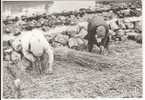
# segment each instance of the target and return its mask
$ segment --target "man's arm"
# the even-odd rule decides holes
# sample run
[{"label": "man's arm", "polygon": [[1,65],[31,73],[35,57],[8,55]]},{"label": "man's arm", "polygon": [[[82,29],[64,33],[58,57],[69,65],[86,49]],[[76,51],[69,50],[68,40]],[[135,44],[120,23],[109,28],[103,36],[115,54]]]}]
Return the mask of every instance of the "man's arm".
[{"label": "man's arm", "polygon": [[36,59],[31,53],[30,54],[28,50],[24,49],[23,48],[23,53],[25,58],[32,62],[32,63],[36,61]]}]

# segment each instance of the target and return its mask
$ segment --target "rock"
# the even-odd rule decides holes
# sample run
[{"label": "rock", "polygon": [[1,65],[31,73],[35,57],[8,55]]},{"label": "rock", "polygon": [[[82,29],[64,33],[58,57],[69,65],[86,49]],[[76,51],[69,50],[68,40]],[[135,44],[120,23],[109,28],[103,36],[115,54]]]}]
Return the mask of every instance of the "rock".
[{"label": "rock", "polygon": [[3,60],[10,61],[11,58],[9,54],[3,54]]},{"label": "rock", "polygon": [[114,13],[110,12],[102,12],[103,17],[107,20],[110,20],[112,18],[112,14]]},{"label": "rock", "polygon": [[112,35],[116,35],[116,33],[114,31],[110,30],[109,31],[109,35],[114,36]]},{"label": "rock", "polygon": [[76,42],[76,38],[70,38],[68,44],[70,48],[77,47],[78,45],[77,40]]},{"label": "rock", "polygon": [[114,31],[110,30],[109,31],[109,35],[110,41],[115,40],[115,37],[116,33]]},{"label": "rock", "polygon": [[4,53],[10,53],[14,50],[12,48],[8,48],[4,50]]},{"label": "rock", "polygon": [[41,28],[44,32],[48,32],[50,28],[47,26],[42,26],[42,28]]},{"label": "rock", "polygon": [[79,29],[80,29],[78,25],[72,25],[74,26],[69,26],[67,29],[67,33],[70,37],[74,37],[77,33],[78,35]]},{"label": "rock", "polygon": [[62,44],[63,45],[67,45],[69,38],[69,37],[70,36],[59,34],[55,37],[54,41]]},{"label": "rock", "polygon": [[142,22],[141,21],[137,21],[136,23],[135,21],[135,28],[137,32],[142,32]]},{"label": "rock", "polygon": [[83,38],[88,34],[87,30],[83,29],[81,29],[81,31],[77,34],[73,37],[76,37]]},{"label": "rock", "polygon": [[11,58],[12,62],[17,63],[21,60],[21,55],[18,53],[14,51],[11,53]]},{"label": "rock", "polygon": [[117,20],[117,23],[121,29],[126,29],[126,27],[123,21],[124,20]]},{"label": "rock", "polygon": [[18,28],[16,29],[15,30],[13,34],[15,36],[17,36],[21,34],[21,30]]},{"label": "rock", "polygon": [[79,46],[84,44],[84,40],[80,38],[77,38],[76,40]]},{"label": "rock", "polygon": [[26,22],[21,20],[20,20],[16,22],[17,27],[18,26],[22,26],[26,24]]},{"label": "rock", "polygon": [[116,15],[118,15],[119,18],[123,18],[123,16],[124,18],[123,13],[120,12],[122,11],[118,11],[117,10]]},{"label": "rock", "polygon": [[58,48],[59,47],[63,47],[65,45],[61,45],[63,44],[57,42],[53,42],[53,47]]},{"label": "rock", "polygon": [[44,24],[45,20],[44,18],[40,18],[39,20],[40,24]]},{"label": "rock", "polygon": [[129,33],[125,33],[127,34],[127,38],[132,40],[136,40],[136,38],[138,34],[139,33],[131,32],[127,32]]},{"label": "rock", "polygon": [[108,21],[109,25],[112,31],[113,30],[114,31],[119,29],[119,27],[116,22],[117,20],[115,18],[114,20]]},{"label": "rock", "polygon": [[49,43],[50,42],[54,40],[51,40],[54,38],[50,35],[45,35],[45,37]]},{"label": "rock", "polygon": [[142,19],[142,17],[127,17],[129,18],[125,18],[122,20],[126,23],[131,22],[141,21]]},{"label": "rock", "polygon": [[139,34],[135,37],[137,43],[142,43],[142,36],[143,35]]},{"label": "rock", "polygon": [[71,38],[69,39],[69,43],[68,43],[70,48],[77,49],[78,50],[82,50],[86,49],[87,43],[88,42],[84,39],[80,38]]},{"label": "rock", "polygon": [[121,10],[121,12],[126,18],[126,16],[130,16],[130,10],[128,9],[126,10]]},{"label": "rock", "polygon": [[121,37],[122,42],[123,41],[127,40],[127,35],[125,35]]},{"label": "rock", "polygon": [[88,22],[81,22],[77,24],[79,25],[78,26],[82,29],[82,28],[86,30],[87,32],[88,26]]},{"label": "rock", "polygon": [[123,36],[125,35],[125,31],[120,29],[120,31],[119,29],[116,33],[116,35]]},{"label": "rock", "polygon": [[55,36],[64,32],[66,32],[69,27],[70,26],[60,26],[53,28],[49,29],[49,31],[45,33],[47,34],[51,34]]},{"label": "rock", "polygon": [[10,55],[13,50],[11,49],[13,48],[4,48],[3,51],[3,59],[9,61],[11,60],[11,56]]},{"label": "rock", "polygon": [[114,35],[115,40],[118,39],[120,41],[125,41],[127,38],[127,34],[126,36],[125,30],[123,30],[121,29],[117,31],[115,37]]},{"label": "rock", "polygon": [[134,24],[130,22],[126,23],[125,24],[127,29],[133,29],[134,28]]},{"label": "rock", "polygon": [[128,36],[137,36],[139,34],[135,32],[129,32],[125,34]]},{"label": "rock", "polygon": [[143,13],[139,10],[135,9],[131,9],[130,13],[131,13],[132,16],[139,16],[137,17],[141,16],[141,13]]},{"label": "rock", "polygon": [[123,31],[125,31],[125,33],[134,33],[136,31],[131,29],[127,29]]},{"label": "rock", "polygon": [[9,33],[12,31],[8,28],[4,28],[4,33],[10,34]]},{"label": "rock", "polygon": [[19,78],[15,80],[14,81],[16,88],[20,87],[21,82]]},{"label": "rock", "polygon": [[121,41],[126,39],[123,39],[124,35],[125,37],[125,31],[123,30],[118,30],[114,36],[113,35],[113,40],[119,41],[117,40]]}]

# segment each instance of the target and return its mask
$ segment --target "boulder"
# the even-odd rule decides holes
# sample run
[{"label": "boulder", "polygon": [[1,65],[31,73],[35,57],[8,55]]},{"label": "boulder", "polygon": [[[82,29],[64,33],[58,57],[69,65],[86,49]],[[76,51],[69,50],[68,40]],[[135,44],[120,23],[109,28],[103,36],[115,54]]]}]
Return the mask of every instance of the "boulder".
[{"label": "boulder", "polygon": [[76,38],[77,42],[79,46],[85,44],[84,40],[80,38]]},{"label": "boulder", "polygon": [[68,26],[60,26],[53,28],[49,29],[48,33],[47,31],[46,34],[50,34],[57,35],[67,31],[67,29],[70,27]]},{"label": "boulder", "polygon": [[69,38],[69,37],[70,36],[59,34],[55,37],[54,41],[62,44],[63,45],[67,45]]},{"label": "boulder", "polygon": [[88,26],[88,22],[79,22],[78,25],[82,30],[82,28],[85,29],[87,32]]},{"label": "boulder", "polygon": [[78,25],[72,25],[74,26],[69,26],[67,29],[67,33],[70,37],[74,37],[77,33],[78,35],[79,29],[80,29]]},{"label": "boulder", "polygon": [[130,10],[128,9],[124,10],[121,10],[121,13],[125,16],[130,16]]},{"label": "boulder", "polygon": [[68,47],[79,50],[83,50],[86,49],[87,44],[87,40],[80,38],[70,38],[69,41],[68,45],[70,46]]},{"label": "boulder", "polygon": [[70,38],[68,42],[68,44],[70,48],[77,47],[78,45],[77,40],[76,42],[76,38]]},{"label": "boulder", "polygon": [[134,22],[143,20],[142,19],[142,17],[127,17],[129,18],[124,18],[123,20],[125,23],[130,22]]},{"label": "boulder", "polygon": [[88,34],[87,30],[83,29],[81,29],[81,31],[77,34],[73,37],[76,37],[83,38]]}]

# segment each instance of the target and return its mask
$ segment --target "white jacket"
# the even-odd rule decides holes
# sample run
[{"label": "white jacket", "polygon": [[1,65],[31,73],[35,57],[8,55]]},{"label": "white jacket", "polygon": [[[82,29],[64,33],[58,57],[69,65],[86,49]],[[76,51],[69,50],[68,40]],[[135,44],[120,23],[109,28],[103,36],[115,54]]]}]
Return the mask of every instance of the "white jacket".
[{"label": "white jacket", "polygon": [[34,56],[38,57],[42,55],[44,50],[47,54],[48,53],[50,59],[49,60],[53,61],[53,52],[52,48],[48,42],[47,41],[43,34],[43,31],[35,29],[35,30],[25,32],[21,32],[23,33],[17,38],[16,38],[12,44],[13,48],[16,50],[18,50],[18,47],[21,46],[22,53],[24,54],[24,58],[25,57],[32,62],[34,62],[36,58]]}]

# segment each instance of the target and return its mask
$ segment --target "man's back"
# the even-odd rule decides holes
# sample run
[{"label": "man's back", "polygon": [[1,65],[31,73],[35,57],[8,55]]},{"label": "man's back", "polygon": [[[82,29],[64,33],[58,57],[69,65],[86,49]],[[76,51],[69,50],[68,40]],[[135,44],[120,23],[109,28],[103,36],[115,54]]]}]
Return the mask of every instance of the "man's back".
[{"label": "man's back", "polygon": [[[87,38],[88,42],[88,48],[89,52],[91,52],[93,48],[93,45],[96,44],[98,46],[105,46],[103,47],[108,48],[108,46],[109,38],[108,38],[109,36],[108,31],[109,29],[108,24],[107,24],[102,16],[95,16],[90,19],[88,19],[88,33],[85,37],[86,40]],[[99,38],[100,39],[101,37],[101,42],[97,42],[97,39],[95,38]]]},{"label": "man's back", "polygon": [[103,26],[106,32],[107,32],[108,28],[109,30],[108,24],[107,24],[102,16],[93,16],[92,18],[88,19],[88,35],[84,38],[90,40],[94,40],[95,38],[95,34],[96,34],[99,35],[99,33],[97,34],[96,30],[97,28],[97,26]]},{"label": "man's back", "polygon": [[104,17],[100,16],[93,16],[92,18],[88,19],[88,23],[90,23],[90,25],[94,27],[102,25],[105,25],[106,27],[107,24],[104,19]]}]

